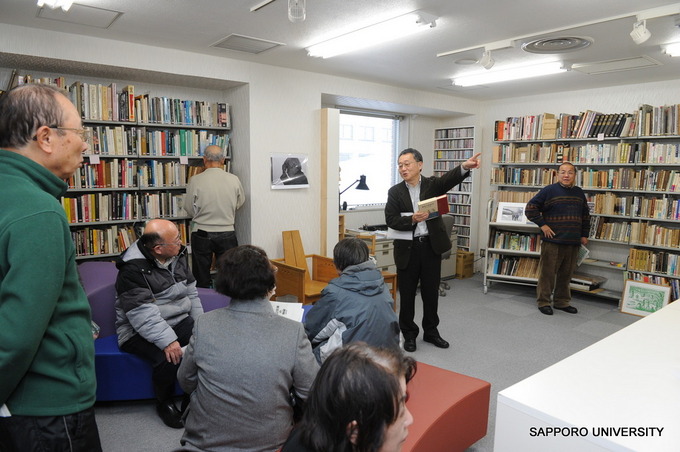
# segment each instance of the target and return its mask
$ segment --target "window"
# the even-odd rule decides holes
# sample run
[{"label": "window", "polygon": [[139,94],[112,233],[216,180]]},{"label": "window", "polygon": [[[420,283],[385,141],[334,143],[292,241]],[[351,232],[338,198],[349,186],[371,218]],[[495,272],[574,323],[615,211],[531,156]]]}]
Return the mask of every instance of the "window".
[{"label": "window", "polygon": [[364,174],[369,190],[356,190],[357,182],[340,196],[340,203],[347,202],[348,207],[379,205],[386,203],[388,189],[396,183],[396,161],[399,131],[399,118],[393,115],[372,115],[351,113],[340,111],[340,146],[339,151],[340,173],[340,191],[344,190]]}]

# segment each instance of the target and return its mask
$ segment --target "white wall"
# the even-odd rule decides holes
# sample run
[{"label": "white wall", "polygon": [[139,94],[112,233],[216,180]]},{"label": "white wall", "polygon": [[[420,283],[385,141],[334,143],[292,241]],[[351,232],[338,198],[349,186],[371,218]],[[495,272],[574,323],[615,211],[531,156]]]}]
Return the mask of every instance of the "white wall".
[{"label": "white wall", "polygon": [[[0,24],[0,40],[3,52],[68,60],[80,63],[97,63],[116,67],[149,70],[248,83],[249,109],[249,137],[234,137],[235,169],[243,180],[249,199],[244,216],[250,219],[250,240],[244,240],[243,225],[236,224],[243,243],[249,241],[264,248],[273,257],[281,257],[282,251],[280,230],[300,229],[307,253],[319,252],[320,244],[318,229],[320,194],[320,114],[322,92],[407,105],[455,112],[475,112],[479,103],[451,96],[281,68],[169,49],[74,35]],[[276,152],[309,154],[310,189],[271,191],[269,178],[270,154]],[[413,141],[409,144],[422,150],[431,150],[433,145],[432,121],[418,120],[412,128]],[[248,159],[247,163],[241,160],[245,152]],[[124,79],[124,68],[118,75]]]}]

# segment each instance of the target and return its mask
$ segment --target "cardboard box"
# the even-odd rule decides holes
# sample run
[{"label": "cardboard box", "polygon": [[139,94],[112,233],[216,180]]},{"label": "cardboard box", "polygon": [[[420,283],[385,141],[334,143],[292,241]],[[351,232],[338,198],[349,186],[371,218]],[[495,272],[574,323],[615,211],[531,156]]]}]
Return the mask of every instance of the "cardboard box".
[{"label": "cardboard box", "polygon": [[462,279],[472,277],[474,272],[474,252],[462,251],[458,250],[456,257],[456,277]]}]

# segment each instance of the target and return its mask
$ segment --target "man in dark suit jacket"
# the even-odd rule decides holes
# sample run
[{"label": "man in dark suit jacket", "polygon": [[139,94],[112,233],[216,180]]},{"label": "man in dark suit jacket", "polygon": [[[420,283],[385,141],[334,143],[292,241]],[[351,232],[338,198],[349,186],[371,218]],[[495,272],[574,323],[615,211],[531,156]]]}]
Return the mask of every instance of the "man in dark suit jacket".
[{"label": "man in dark suit jacket", "polygon": [[447,234],[441,216],[428,220],[428,212],[418,211],[418,201],[446,194],[449,190],[463,181],[469,174],[470,170],[480,166],[479,153],[469,159],[440,177],[421,177],[423,162],[421,153],[409,147],[401,152],[398,160],[399,172],[404,181],[390,188],[385,209],[386,222],[388,227],[395,230],[411,232],[413,240],[394,240],[394,255],[401,303],[399,317],[400,328],[405,339],[404,350],[411,352],[416,351],[416,340],[419,330],[414,318],[416,288],[420,285],[424,309],[422,325],[424,341],[429,342],[440,348],[449,348],[449,343],[441,337],[438,331],[439,318],[437,313],[442,254],[451,248],[450,238]]}]

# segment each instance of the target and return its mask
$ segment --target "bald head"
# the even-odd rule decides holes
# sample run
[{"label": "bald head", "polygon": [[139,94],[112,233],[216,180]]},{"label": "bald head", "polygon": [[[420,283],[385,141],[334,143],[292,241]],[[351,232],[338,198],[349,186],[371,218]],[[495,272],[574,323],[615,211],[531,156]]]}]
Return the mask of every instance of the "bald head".
[{"label": "bald head", "polygon": [[180,233],[176,225],[169,220],[159,219],[154,219],[146,223],[143,234],[140,238],[140,242],[144,247],[150,251],[153,256],[161,262],[163,262],[179,253],[182,245]]}]

